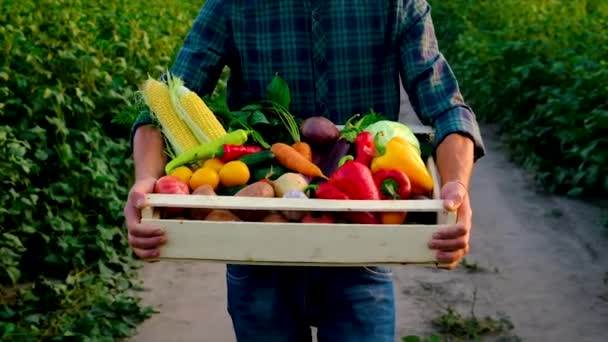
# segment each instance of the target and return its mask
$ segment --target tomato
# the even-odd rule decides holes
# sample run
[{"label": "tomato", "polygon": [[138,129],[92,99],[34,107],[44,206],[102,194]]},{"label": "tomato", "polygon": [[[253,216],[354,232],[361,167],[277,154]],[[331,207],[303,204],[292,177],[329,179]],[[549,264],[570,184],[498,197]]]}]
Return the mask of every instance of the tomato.
[{"label": "tomato", "polygon": [[154,193],[169,194],[190,194],[190,190],[188,185],[180,179],[176,177],[172,176],[163,176],[156,181],[154,189]]},{"label": "tomato", "polygon": [[[159,178],[155,183],[154,192],[162,194],[190,194],[190,190],[188,185],[180,179],[176,177],[167,175]],[[177,216],[182,216],[184,212],[184,208],[163,208],[161,216],[164,218],[173,218]]]}]

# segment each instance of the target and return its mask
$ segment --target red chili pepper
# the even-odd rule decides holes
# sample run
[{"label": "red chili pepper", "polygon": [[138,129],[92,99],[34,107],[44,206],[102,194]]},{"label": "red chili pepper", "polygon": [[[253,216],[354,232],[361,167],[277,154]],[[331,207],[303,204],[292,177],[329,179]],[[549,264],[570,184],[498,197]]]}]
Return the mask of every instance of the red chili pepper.
[{"label": "red chili pepper", "polygon": [[392,169],[380,169],[373,174],[373,176],[376,186],[380,191],[382,199],[406,199],[411,195],[412,186],[408,176],[403,171]]},{"label": "red chili pepper", "polygon": [[243,156],[257,152],[263,151],[263,148],[259,146],[235,145],[229,144],[222,144],[222,154],[220,160],[225,163],[238,159]]},{"label": "red chili pepper", "polygon": [[370,166],[373,159],[375,155],[375,149],[374,136],[369,132],[365,131],[358,134],[356,138],[354,143],[356,147],[356,156],[355,161],[360,163],[368,167]]}]

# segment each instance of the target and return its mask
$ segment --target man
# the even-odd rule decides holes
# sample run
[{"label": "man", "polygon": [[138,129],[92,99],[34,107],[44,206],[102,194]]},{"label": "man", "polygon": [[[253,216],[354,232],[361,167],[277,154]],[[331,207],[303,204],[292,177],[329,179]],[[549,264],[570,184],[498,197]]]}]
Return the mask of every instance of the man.
[{"label": "man", "polygon": [[[423,123],[432,125],[436,132],[436,161],[443,181],[441,195],[447,208],[458,211],[458,223],[436,235],[428,245],[437,251],[438,260],[454,268],[467,252],[472,213],[467,190],[474,162],[485,153],[475,117],[471,109],[464,103],[454,76],[443,56],[439,53],[427,2],[423,0],[318,0],[250,1],[208,0],[196,19],[170,72],[184,79],[185,85],[202,95],[212,92],[224,65],[232,70],[228,85],[228,104],[234,109],[262,97],[266,86],[277,71],[289,85],[291,93],[291,112],[297,116],[325,115],[340,125],[352,114],[365,112],[372,108],[394,120],[398,117],[400,98],[399,74],[413,106]],[[391,342],[395,340],[395,313],[391,270],[383,267],[324,268],[227,265],[228,307],[238,341],[310,341],[310,325],[318,327],[318,341],[350,341]],[[125,208],[130,244],[138,256],[145,258],[159,256],[158,246],[167,240],[159,228],[140,225],[139,209],[143,204],[143,194],[152,191],[155,180],[162,175],[165,160],[160,132],[149,125],[149,118],[143,114],[132,130],[136,179]]]}]

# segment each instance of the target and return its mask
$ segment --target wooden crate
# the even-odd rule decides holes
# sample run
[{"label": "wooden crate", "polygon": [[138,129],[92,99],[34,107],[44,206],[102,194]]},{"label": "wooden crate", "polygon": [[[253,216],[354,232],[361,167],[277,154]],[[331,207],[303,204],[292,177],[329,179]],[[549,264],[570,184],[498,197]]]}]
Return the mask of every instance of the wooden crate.
[{"label": "wooden crate", "polygon": [[[161,250],[160,259],[194,259],[224,263],[284,265],[348,266],[399,264],[436,264],[435,252],[427,247],[433,233],[439,229],[455,223],[455,213],[446,211],[439,197],[439,176],[433,160],[429,157],[427,166],[435,182],[432,200],[390,200],[383,201],[259,198],[219,196],[150,194],[146,198],[149,206],[142,211],[142,222],[157,225],[167,230],[168,242]],[[254,222],[216,222],[192,220],[160,219],[157,209],[163,207],[266,210],[336,211],[392,211],[429,212],[437,216],[436,224],[370,225],[342,224],[268,223]]]}]

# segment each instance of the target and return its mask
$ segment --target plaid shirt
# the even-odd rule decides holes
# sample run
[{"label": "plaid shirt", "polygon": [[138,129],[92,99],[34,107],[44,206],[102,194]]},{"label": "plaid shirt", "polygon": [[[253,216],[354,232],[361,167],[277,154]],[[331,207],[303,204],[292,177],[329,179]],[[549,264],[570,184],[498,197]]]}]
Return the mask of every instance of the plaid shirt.
[{"label": "plaid shirt", "polygon": [[[435,128],[436,145],[449,133],[459,133],[471,137],[475,144],[475,160],[484,155],[484,147],[474,112],[465,104],[453,72],[438,49],[428,3],[423,0],[313,0],[249,1],[207,0],[195,21],[171,69],[172,73],[183,78],[185,85],[202,96],[212,92],[224,67],[228,66],[231,71],[227,86],[229,107],[234,110],[263,97],[267,85],[276,72],[288,83],[291,95],[290,113],[302,118],[314,115],[323,115],[340,125],[353,114],[369,112],[370,108],[393,120],[398,120],[400,101],[399,74],[413,107],[422,122]],[[142,113],[133,127],[131,137],[138,125],[150,123],[149,113]]]}]

